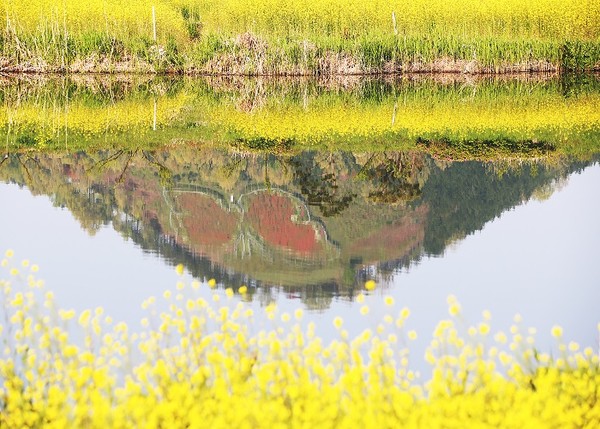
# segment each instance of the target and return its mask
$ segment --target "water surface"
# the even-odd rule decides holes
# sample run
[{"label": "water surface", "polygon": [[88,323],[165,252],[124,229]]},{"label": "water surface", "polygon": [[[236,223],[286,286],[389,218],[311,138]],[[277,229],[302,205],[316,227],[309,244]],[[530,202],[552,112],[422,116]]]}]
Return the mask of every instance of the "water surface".
[{"label": "water surface", "polygon": [[[136,325],[143,314],[139,304],[150,295],[158,296],[178,280],[173,266],[183,263],[187,282],[197,278],[205,284],[202,293],[210,297],[207,279],[217,279],[217,293],[224,295],[224,289],[249,285],[249,292],[243,299],[258,307],[276,301],[283,311],[306,308],[326,339],[336,335],[330,323],[335,315],[344,315],[349,329],[358,332],[366,327],[375,328],[385,311],[384,296],[394,296],[397,310],[406,305],[413,310],[411,324],[424,338],[415,350],[419,354],[435,325],[446,313],[446,296],[453,294],[461,300],[469,320],[476,322],[486,308],[494,313],[494,325],[507,330],[515,313],[524,314],[526,323],[537,328],[550,348],[550,326],[561,323],[569,337],[593,346],[597,338],[594,304],[600,297],[600,269],[595,260],[600,233],[597,217],[600,192],[600,168],[596,162],[529,163],[500,168],[491,162],[437,162],[428,156],[402,153],[368,154],[307,152],[289,156],[261,155],[243,159],[244,167],[222,176],[237,155],[221,151],[200,151],[196,158],[173,151],[123,156],[115,165],[95,169],[90,166],[111,154],[39,155],[25,173],[27,162],[13,155],[2,169],[1,201],[2,247],[12,247],[20,258],[28,258],[42,266],[41,275],[65,307],[80,310],[102,305],[114,317]],[[392,185],[373,173],[391,160],[417,170]],[[360,316],[356,297],[367,279],[377,280],[378,289],[366,297],[372,314]],[[345,166],[343,172],[322,180],[316,160],[333,160]],[[173,182],[166,185],[155,162],[157,158],[172,173]]]},{"label": "water surface", "polygon": [[[597,315],[593,304],[600,300],[600,266],[596,263],[600,234],[600,168],[598,164],[597,111],[587,109],[599,87],[593,77],[571,83],[553,78],[504,82],[360,81],[347,90],[312,82],[212,82],[176,81],[135,83],[118,81],[107,86],[68,81],[8,84],[3,89],[6,145],[0,168],[0,246],[41,265],[41,275],[62,306],[79,310],[101,306],[116,319],[137,326],[143,314],[139,304],[150,295],[159,296],[179,280],[173,267],[183,263],[185,282],[202,281],[200,293],[207,297],[247,285],[249,294],[232,298],[233,303],[243,300],[257,308],[276,301],[282,312],[304,307],[326,340],[338,336],[330,321],[340,314],[351,333],[378,326],[384,313],[411,307],[410,329],[417,329],[420,338],[411,350],[420,357],[436,323],[447,315],[446,298],[455,294],[464,306],[466,322],[477,322],[486,308],[493,312],[492,326],[508,331],[515,313],[523,314],[525,326],[536,326],[542,349],[555,349],[549,334],[552,324],[563,324],[566,336],[586,346],[598,347]],[[489,127],[450,126],[442,111],[452,105],[467,116],[482,109],[492,116],[503,105],[510,114]],[[377,290],[366,293],[367,316],[359,315],[357,297],[371,278],[377,282]],[[561,118],[554,127],[545,125],[544,106],[560,106]],[[448,124],[432,133],[419,131],[419,115],[427,115],[427,123]],[[309,132],[313,114],[323,118],[321,141]],[[394,309],[384,306],[385,296],[395,297]],[[523,108],[538,112],[521,122]],[[206,284],[210,278],[218,283],[214,292]],[[569,119],[585,110],[586,115],[573,122]],[[354,115],[366,119],[356,127]],[[369,123],[369,114],[383,121]],[[336,140],[343,149],[330,150]]]}]

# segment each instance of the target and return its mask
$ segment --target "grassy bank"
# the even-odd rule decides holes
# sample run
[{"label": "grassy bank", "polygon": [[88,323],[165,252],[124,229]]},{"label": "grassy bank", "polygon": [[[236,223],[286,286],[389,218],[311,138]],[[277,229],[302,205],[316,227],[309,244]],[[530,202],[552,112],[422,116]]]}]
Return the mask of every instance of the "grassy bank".
[{"label": "grassy bank", "polygon": [[362,2],[355,0],[303,0],[290,4],[281,0],[221,0],[217,1],[195,0],[95,0],[84,3],[73,0],[4,0],[0,5],[0,70],[41,71],[121,71],[229,74],[340,74],[439,71],[455,71],[472,73],[522,71],[591,70],[600,67],[600,6],[591,0],[509,0],[461,1],[451,3],[435,0]]},{"label": "grassy bank", "polygon": [[[411,368],[410,344],[419,335],[411,329],[410,310],[397,305],[391,296],[385,297],[386,311],[376,328],[368,328],[351,337],[342,318],[332,320],[339,338],[325,343],[305,319],[301,308],[286,314],[271,303],[260,317],[240,301],[248,289],[244,287],[213,295],[213,304],[202,298],[198,288],[215,287],[215,282],[183,284],[158,299],[151,297],[141,304],[148,314],[139,328],[115,322],[100,308],[78,312],[61,308],[50,291],[45,291],[37,277],[38,267],[25,260],[18,264],[10,250],[2,256],[0,291],[4,304],[0,336],[4,349],[0,362],[0,423],[3,428],[42,427],[70,428],[191,427],[289,428],[304,427],[338,428],[451,427],[596,427],[600,422],[598,395],[600,376],[597,350],[564,340],[561,327],[552,327],[560,353],[554,357],[535,348],[534,328],[525,329],[518,318],[508,334],[491,330],[488,311],[471,326],[462,315],[460,305],[453,296],[448,299],[449,318],[440,320],[424,358],[433,366],[430,379],[423,383]],[[367,282],[357,301],[374,292],[375,283]],[[270,327],[256,331],[262,317],[271,320]],[[361,318],[370,311],[365,303],[356,317]]]}]

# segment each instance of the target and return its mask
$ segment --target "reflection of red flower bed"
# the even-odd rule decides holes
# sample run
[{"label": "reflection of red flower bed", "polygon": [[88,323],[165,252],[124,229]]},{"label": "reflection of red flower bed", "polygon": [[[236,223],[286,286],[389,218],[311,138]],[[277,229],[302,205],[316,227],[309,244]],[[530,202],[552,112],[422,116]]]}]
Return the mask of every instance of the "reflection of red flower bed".
[{"label": "reflection of red flower bed", "polygon": [[177,199],[182,210],[186,213],[183,222],[185,228],[189,238],[191,246],[197,245],[212,246],[225,244],[231,240],[237,227],[238,220],[236,214],[228,212],[222,208],[210,197],[203,195],[202,194],[181,194]]},{"label": "reflection of red flower bed", "polygon": [[403,257],[421,242],[424,240],[424,225],[428,210],[427,206],[422,205],[409,213],[394,224],[383,227],[369,236],[354,242],[350,248],[357,254],[368,254],[372,257],[379,258],[385,255],[385,257],[391,259]]},{"label": "reflection of red flower bed", "polygon": [[270,194],[253,195],[249,204],[247,215],[247,219],[253,227],[264,240],[272,245],[283,247],[299,253],[312,253],[318,250],[319,244],[317,241],[313,227],[309,225],[303,225],[294,223],[291,218],[295,211],[291,200],[282,196]]}]

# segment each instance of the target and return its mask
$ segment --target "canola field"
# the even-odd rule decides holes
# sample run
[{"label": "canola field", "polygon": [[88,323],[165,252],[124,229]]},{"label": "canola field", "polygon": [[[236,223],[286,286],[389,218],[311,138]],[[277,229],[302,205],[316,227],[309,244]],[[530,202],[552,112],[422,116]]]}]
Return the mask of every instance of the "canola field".
[{"label": "canola field", "polygon": [[93,0],[86,2],[71,0],[3,0],[0,4],[1,68],[20,70],[106,71],[125,70],[226,74],[309,74],[368,73],[424,70],[482,72],[573,69],[590,70],[600,68],[600,3],[588,0],[495,0],[446,2],[437,0],[394,1],[322,0],[303,0],[292,2],[277,0],[140,0]]},{"label": "canola field", "polygon": [[[469,325],[462,316],[461,304],[452,296],[448,297],[448,315],[438,323],[424,358],[432,367],[431,377],[424,383],[410,367],[410,346],[419,334],[410,329],[410,309],[398,306],[390,295],[384,298],[387,310],[378,325],[351,338],[341,317],[332,320],[339,338],[327,343],[316,334],[314,323],[305,323],[302,309],[284,313],[272,304],[263,309],[272,327],[257,329],[254,311],[233,296],[246,294],[248,288],[230,289],[207,300],[197,294],[199,288],[216,288],[216,281],[177,283],[176,288],[140,303],[149,315],[141,320],[141,329],[115,322],[100,308],[79,312],[62,308],[37,276],[39,267],[27,260],[18,262],[10,249],[2,256],[0,288],[4,314],[0,326],[3,352],[0,358],[0,423],[3,428],[42,427],[64,428],[207,427],[273,428],[318,427],[323,428],[464,427],[570,427],[595,428],[600,422],[598,399],[600,368],[598,351],[566,340],[559,325],[551,328],[560,352],[555,357],[536,349],[534,328],[525,329],[517,316],[509,332],[494,331],[490,325],[491,314],[484,312],[480,321]],[[371,280],[357,297],[359,303],[378,286]],[[355,317],[367,315],[370,308],[364,303]],[[183,274],[183,266],[177,266],[177,274]]]}]

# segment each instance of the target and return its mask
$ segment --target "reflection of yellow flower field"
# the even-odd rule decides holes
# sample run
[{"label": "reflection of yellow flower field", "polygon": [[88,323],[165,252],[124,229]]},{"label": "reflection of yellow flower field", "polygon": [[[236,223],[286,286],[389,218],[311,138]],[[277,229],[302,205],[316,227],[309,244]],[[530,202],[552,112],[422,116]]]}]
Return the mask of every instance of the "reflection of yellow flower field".
[{"label": "reflection of yellow flower field", "polygon": [[[600,422],[598,391],[600,372],[597,352],[574,343],[565,343],[559,326],[552,330],[559,343],[560,356],[553,358],[534,349],[533,329],[524,330],[517,319],[509,335],[491,332],[488,311],[479,323],[465,328],[457,300],[451,296],[448,302],[453,318],[439,322],[425,357],[433,366],[431,379],[423,385],[409,366],[409,342],[417,338],[417,333],[410,329],[409,309],[397,307],[391,296],[384,300],[387,311],[377,326],[350,337],[340,316],[333,320],[339,339],[327,344],[315,333],[315,325],[303,322],[303,310],[285,314],[271,304],[263,311],[277,328],[257,332],[254,311],[232,297],[248,293],[248,288],[213,295],[212,304],[199,296],[197,289],[209,287],[196,281],[189,285],[179,282],[175,290],[165,292],[161,300],[151,297],[141,304],[150,315],[141,321],[144,330],[138,332],[122,323],[114,324],[101,308],[77,313],[59,308],[51,292],[43,293],[36,266],[24,261],[17,266],[10,250],[1,261],[5,279],[0,281],[6,315],[0,333],[5,349],[0,361],[0,422],[3,428],[35,427],[257,427],[376,427],[597,427]],[[358,295],[362,314],[370,313],[363,294]],[[69,335],[83,336],[77,343]],[[365,295],[375,286],[369,282]]]},{"label": "reflection of yellow flower field", "polygon": [[149,97],[141,99],[126,99],[98,105],[87,103],[83,100],[76,100],[70,103],[61,103],[56,105],[44,103],[28,102],[16,106],[0,108],[0,122],[5,132],[9,132],[15,135],[30,132],[34,135],[38,143],[65,135],[65,131],[88,137],[93,137],[117,133],[130,132],[139,135],[152,131],[153,127],[162,127],[168,124],[177,117],[188,98],[183,92],[174,97],[161,96],[156,103],[153,98]]},{"label": "reflection of yellow flower field", "polygon": [[[515,81],[499,82],[486,80],[445,84],[432,81],[368,81],[344,91],[317,86],[312,82],[290,81],[289,85],[276,81],[245,81],[241,88],[192,80],[152,98],[142,88],[123,93],[117,89],[91,95],[84,87],[68,95],[64,91],[57,95],[52,82],[35,90],[11,90],[4,106],[0,106],[0,131],[9,135],[7,141],[23,146],[64,140],[66,129],[70,141],[110,137],[115,134],[145,135],[156,126],[155,143],[168,143],[174,139],[219,143],[240,141],[246,148],[255,149],[309,147],[313,144],[328,143],[362,149],[393,144],[398,148],[413,148],[416,140],[483,141],[542,142],[558,147],[567,144],[575,147],[581,140],[594,141],[590,136],[600,131],[600,90],[595,76],[574,85],[572,93],[564,92],[558,81],[523,82]],[[374,82],[382,84],[379,90]]]},{"label": "reflection of yellow flower field", "polygon": [[557,141],[571,134],[600,128],[600,113],[597,108],[600,103],[600,95],[591,94],[572,99],[566,99],[557,94],[540,98],[523,96],[517,100],[505,97],[494,99],[457,100],[452,97],[415,98],[410,100],[390,97],[378,103],[363,103],[341,99],[317,98],[305,109],[301,103],[285,105],[275,102],[261,109],[248,113],[223,103],[207,113],[211,120],[246,138],[263,138],[275,140],[289,139],[304,142],[357,138],[376,138],[396,134],[410,138],[425,137],[460,139],[495,139],[508,138],[518,140],[541,138],[552,135]]}]

